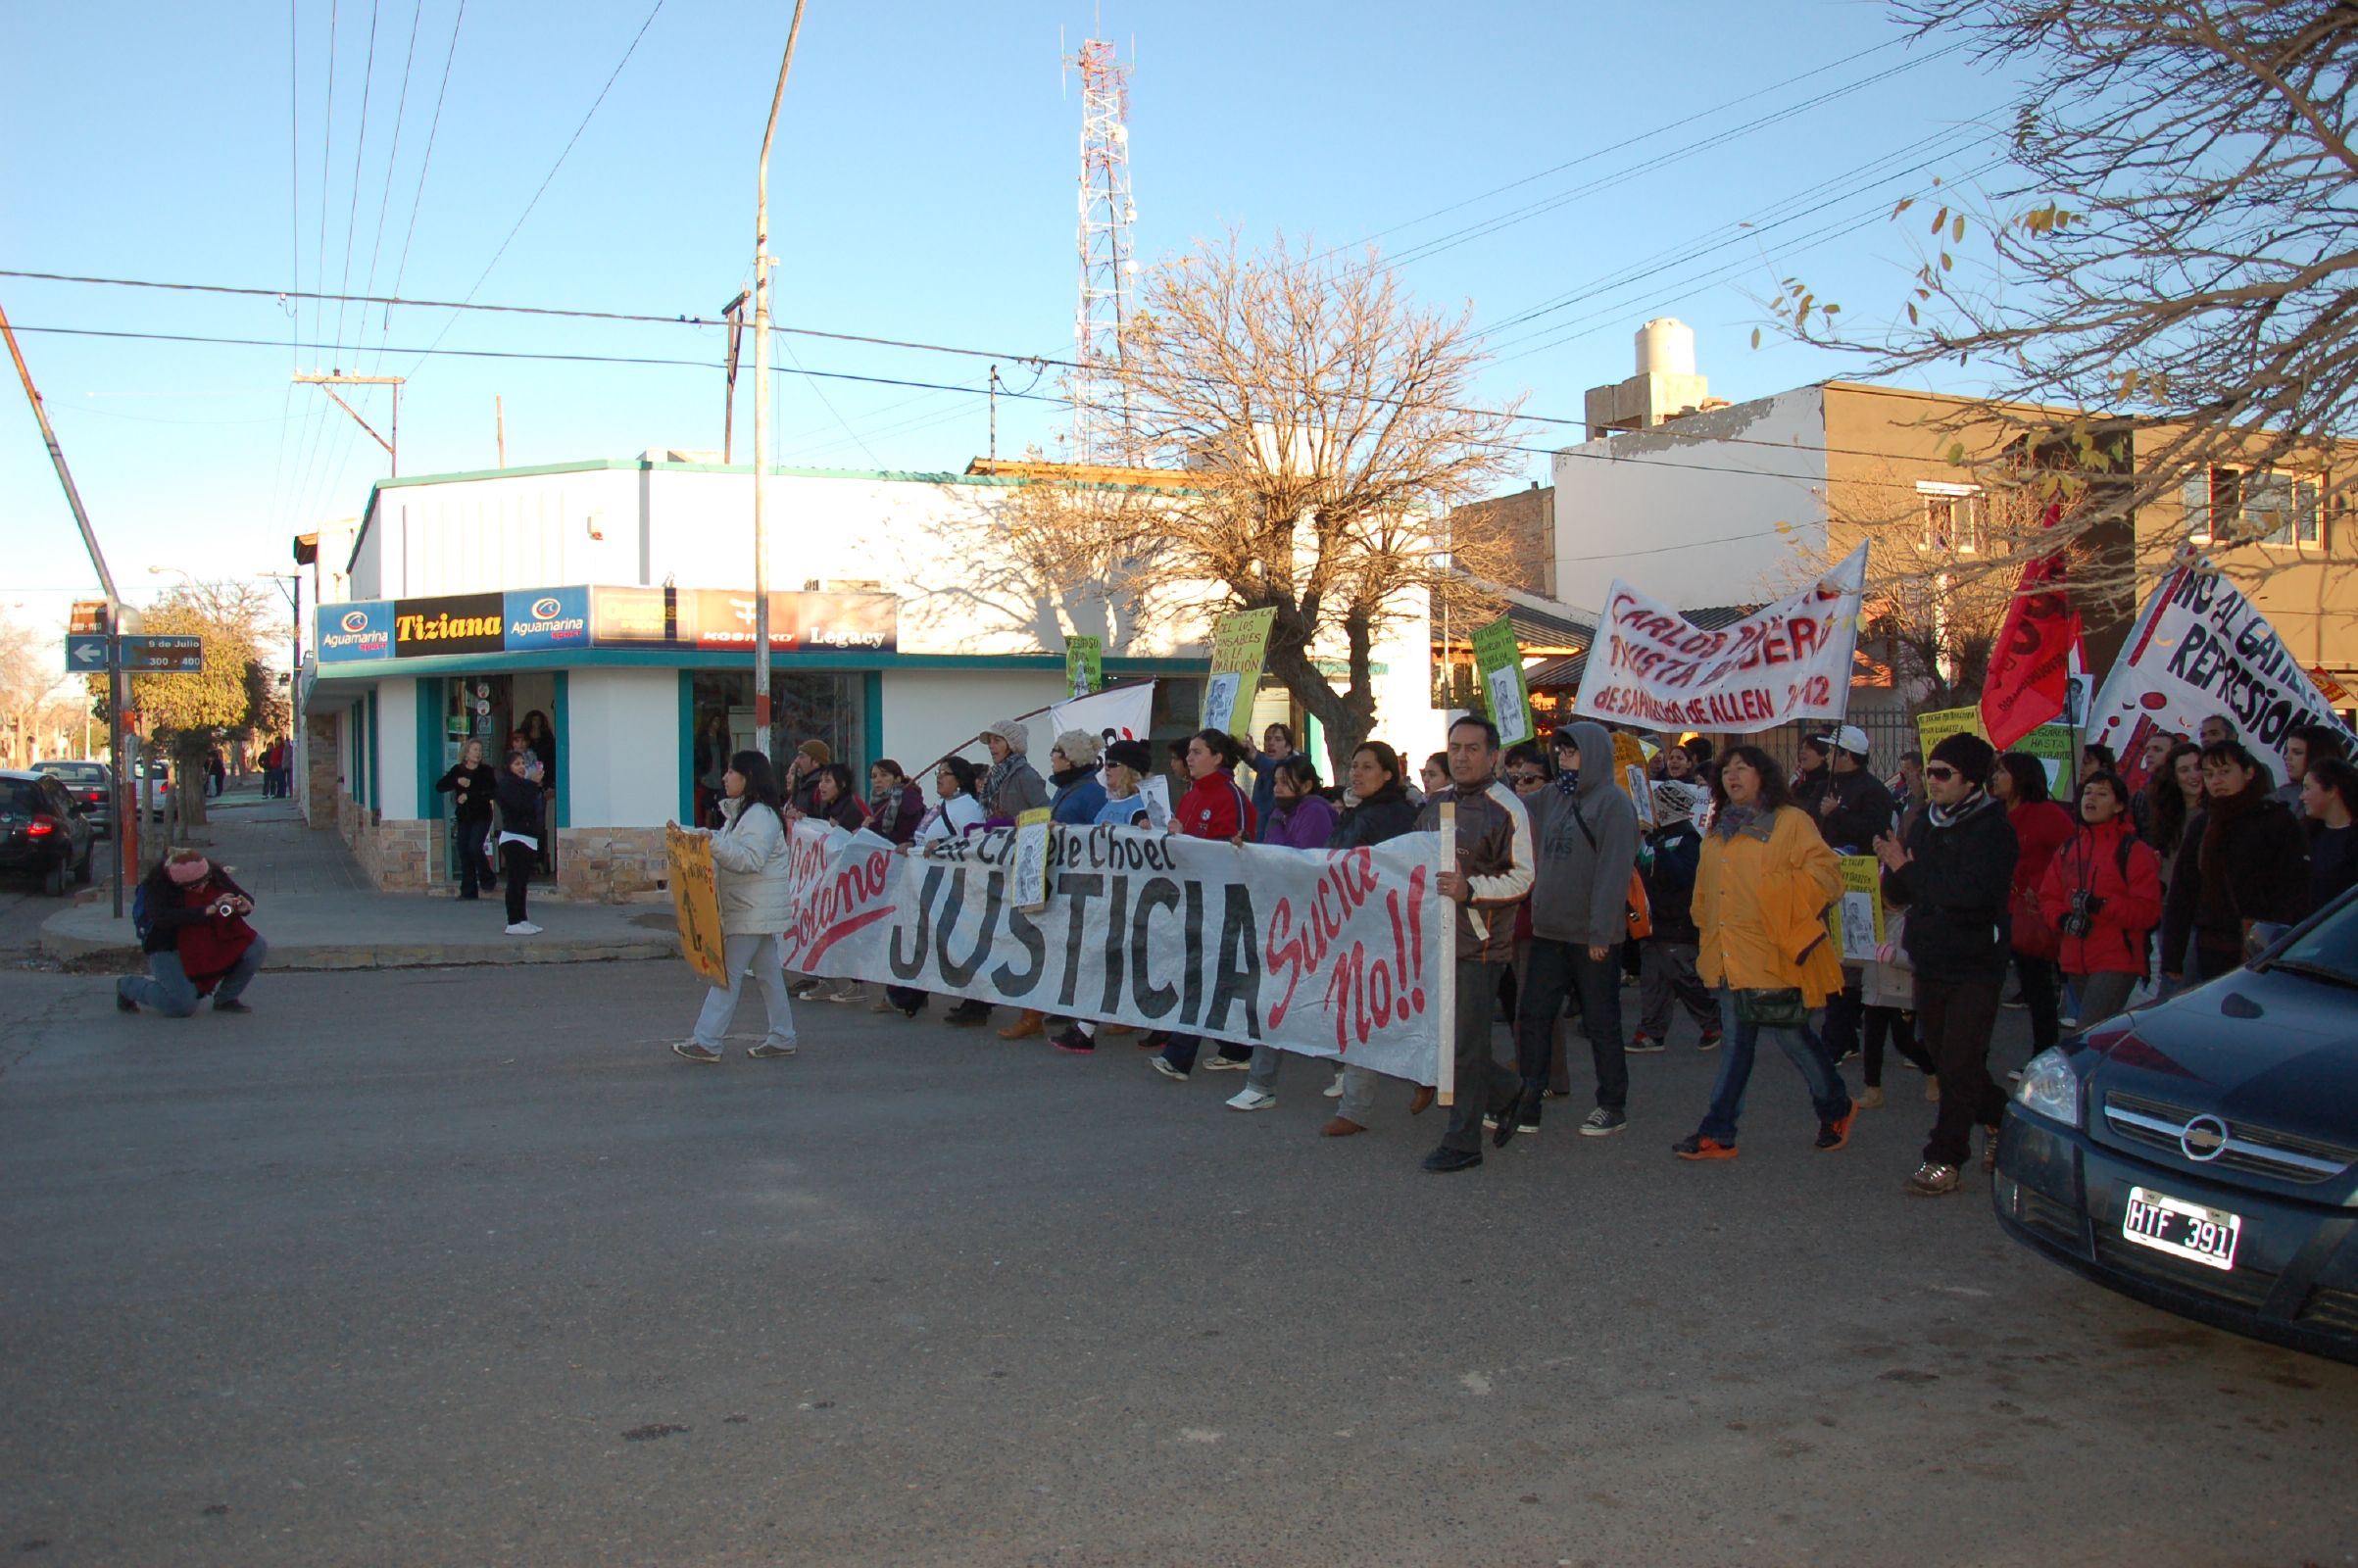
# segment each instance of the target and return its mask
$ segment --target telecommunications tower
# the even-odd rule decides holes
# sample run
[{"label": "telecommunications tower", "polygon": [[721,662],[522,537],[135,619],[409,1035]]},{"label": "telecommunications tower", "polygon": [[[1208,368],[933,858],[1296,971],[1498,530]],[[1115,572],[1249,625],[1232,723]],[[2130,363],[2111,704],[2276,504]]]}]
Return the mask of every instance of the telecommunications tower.
[{"label": "telecommunications tower", "polygon": [[1129,68],[1119,63],[1114,43],[1088,38],[1074,59],[1082,80],[1082,121],[1078,186],[1076,365],[1071,380],[1073,410],[1072,460],[1078,463],[1122,463],[1132,460],[1134,445],[1129,396],[1122,377],[1124,333],[1132,308],[1132,287],[1137,269],[1130,235],[1135,214],[1128,162],[1127,96]]}]

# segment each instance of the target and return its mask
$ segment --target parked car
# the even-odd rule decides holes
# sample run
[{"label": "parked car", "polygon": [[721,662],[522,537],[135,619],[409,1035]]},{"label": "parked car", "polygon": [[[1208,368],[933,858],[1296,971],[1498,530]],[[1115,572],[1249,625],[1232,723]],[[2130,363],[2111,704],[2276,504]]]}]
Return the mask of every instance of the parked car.
[{"label": "parked car", "polygon": [[83,884],[91,882],[93,833],[86,816],[59,779],[34,771],[0,770],[0,872],[29,873],[40,878],[47,894],[62,897],[70,880]]},{"label": "parked car", "polygon": [[34,763],[34,770],[57,778],[81,808],[96,833],[103,837],[111,833],[113,820],[113,771],[106,763],[85,760],[52,760]]},{"label": "parked car", "polygon": [[2277,939],[2242,968],[2064,1042],[2027,1064],[2001,1129],[1993,1201],[2001,1225],[2021,1243],[2092,1281],[2174,1313],[2253,1337],[2343,1360],[2358,1361],[2358,1243],[2350,1218],[2358,1203],[2358,892],[2350,893]]}]

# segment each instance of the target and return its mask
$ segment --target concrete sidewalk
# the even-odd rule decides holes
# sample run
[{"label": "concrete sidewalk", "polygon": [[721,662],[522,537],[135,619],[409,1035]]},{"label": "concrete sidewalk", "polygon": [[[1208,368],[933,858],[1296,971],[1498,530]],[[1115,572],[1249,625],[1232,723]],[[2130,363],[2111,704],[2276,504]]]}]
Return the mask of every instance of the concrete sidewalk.
[{"label": "concrete sidewalk", "polygon": [[[371,888],[345,845],[333,832],[312,830],[289,801],[235,791],[208,805],[208,824],[188,836],[227,869],[256,899],[255,926],[270,947],[267,969],[345,969],[484,964],[554,963],[676,956],[680,948],[668,904],[612,905],[566,903],[533,890],[529,918],[545,930],[529,938],[506,936],[504,905],[495,894],[470,905],[443,895],[386,894]],[[42,949],[58,959],[139,965],[141,953],[127,913],[117,920],[103,889],[98,898],[64,908],[42,923]]]}]

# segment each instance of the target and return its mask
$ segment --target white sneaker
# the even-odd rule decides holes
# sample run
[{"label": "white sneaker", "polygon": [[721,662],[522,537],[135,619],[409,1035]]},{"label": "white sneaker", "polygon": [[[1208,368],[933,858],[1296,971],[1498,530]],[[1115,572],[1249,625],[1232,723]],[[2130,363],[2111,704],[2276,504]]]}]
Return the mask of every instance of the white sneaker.
[{"label": "white sneaker", "polygon": [[1248,1087],[1225,1102],[1229,1108],[1244,1111],[1256,1111],[1273,1107],[1277,1102],[1276,1097]]},{"label": "white sneaker", "polygon": [[1337,1099],[1341,1098],[1343,1091],[1344,1075],[1342,1070],[1338,1070],[1333,1080],[1322,1092],[1324,1098]]},{"label": "white sneaker", "polygon": [[516,936],[526,936],[542,933],[543,928],[528,921],[510,924],[505,929],[505,934]]}]

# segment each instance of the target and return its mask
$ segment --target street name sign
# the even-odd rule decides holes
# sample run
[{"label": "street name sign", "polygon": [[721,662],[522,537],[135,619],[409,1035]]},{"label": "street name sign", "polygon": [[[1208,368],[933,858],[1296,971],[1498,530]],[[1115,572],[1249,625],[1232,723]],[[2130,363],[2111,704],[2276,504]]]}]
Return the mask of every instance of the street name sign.
[{"label": "street name sign", "polygon": [[122,667],[127,672],[201,673],[203,668],[203,646],[201,637],[190,635],[154,635],[122,638]]}]

